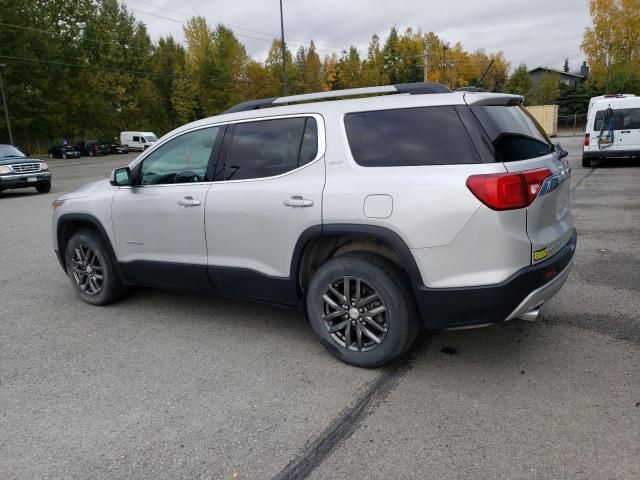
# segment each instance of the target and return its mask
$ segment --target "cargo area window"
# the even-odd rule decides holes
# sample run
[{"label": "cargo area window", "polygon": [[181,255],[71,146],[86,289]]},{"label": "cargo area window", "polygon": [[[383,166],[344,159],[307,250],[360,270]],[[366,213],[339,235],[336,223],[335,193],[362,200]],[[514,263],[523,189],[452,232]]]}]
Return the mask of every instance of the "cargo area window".
[{"label": "cargo area window", "polygon": [[517,106],[472,106],[471,109],[487,134],[494,147],[497,162],[506,162],[530,159],[550,154],[554,151],[554,147],[543,129],[523,107]]},{"label": "cargo area window", "polygon": [[[613,130],[636,129],[640,129],[640,108],[629,108],[627,109],[613,109]],[[605,113],[606,110],[600,110],[596,112],[593,131],[600,131],[603,129],[609,129],[610,125],[608,121],[604,123]]]},{"label": "cargo area window", "polygon": [[344,122],[351,152],[356,163],[365,167],[386,167],[440,165],[480,163],[479,157],[469,136],[453,106],[436,106],[351,113],[346,115]]}]

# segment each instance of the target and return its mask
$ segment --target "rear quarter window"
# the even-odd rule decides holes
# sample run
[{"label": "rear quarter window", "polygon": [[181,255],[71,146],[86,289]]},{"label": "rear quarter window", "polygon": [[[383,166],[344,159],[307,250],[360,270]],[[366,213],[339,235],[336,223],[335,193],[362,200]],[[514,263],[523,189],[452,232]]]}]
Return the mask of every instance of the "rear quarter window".
[{"label": "rear quarter window", "polygon": [[435,106],[350,113],[345,116],[344,123],[351,152],[356,163],[365,167],[383,167],[441,165],[480,163],[479,157],[469,136],[453,106]]},{"label": "rear quarter window", "polygon": [[530,159],[546,155],[554,151],[552,143],[542,128],[524,108],[519,106],[472,106],[471,109],[487,134],[495,150],[495,160],[499,162],[506,162]]}]

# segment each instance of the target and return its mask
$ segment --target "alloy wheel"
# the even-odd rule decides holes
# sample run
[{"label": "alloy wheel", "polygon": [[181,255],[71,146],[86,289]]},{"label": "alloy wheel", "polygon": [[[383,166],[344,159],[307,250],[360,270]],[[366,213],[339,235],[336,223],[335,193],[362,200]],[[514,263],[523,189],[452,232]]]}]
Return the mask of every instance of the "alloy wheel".
[{"label": "alloy wheel", "polygon": [[351,351],[364,352],[377,348],[384,340],[388,332],[389,325],[388,310],[382,298],[376,289],[360,278],[351,276],[343,276],[332,281],[327,287],[322,297],[322,319],[329,334],[338,345]]},{"label": "alloy wheel", "polygon": [[92,296],[99,294],[102,290],[104,277],[103,268],[95,251],[88,244],[80,244],[74,250],[73,256],[71,260],[72,274],[77,286],[82,292]]}]

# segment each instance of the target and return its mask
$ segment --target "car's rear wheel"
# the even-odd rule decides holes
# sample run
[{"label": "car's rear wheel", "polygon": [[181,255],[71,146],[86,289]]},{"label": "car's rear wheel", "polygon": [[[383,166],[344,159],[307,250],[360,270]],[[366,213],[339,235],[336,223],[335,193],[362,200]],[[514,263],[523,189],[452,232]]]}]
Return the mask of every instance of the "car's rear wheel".
[{"label": "car's rear wheel", "polygon": [[49,182],[45,182],[47,183],[41,183],[36,186],[36,188],[37,192],[42,193],[49,193],[51,189],[51,183]]},{"label": "car's rear wheel", "polygon": [[126,292],[126,288],[121,282],[115,269],[115,263],[101,237],[94,230],[80,230],[73,235],[67,244],[65,252],[65,260],[68,275],[75,290],[84,301],[96,305],[107,305],[120,299]]},{"label": "car's rear wheel", "polygon": [[330,260],[321,266],[311,280],[307,294],[307,314],[313,330],[328,351],[344,362],[361,367],[373,368],[382,366],[398,358],[409,349],[416,337],[419,327],[409,285],[406,279],[394,265],[383,258],[365,253],[353,253]]}]

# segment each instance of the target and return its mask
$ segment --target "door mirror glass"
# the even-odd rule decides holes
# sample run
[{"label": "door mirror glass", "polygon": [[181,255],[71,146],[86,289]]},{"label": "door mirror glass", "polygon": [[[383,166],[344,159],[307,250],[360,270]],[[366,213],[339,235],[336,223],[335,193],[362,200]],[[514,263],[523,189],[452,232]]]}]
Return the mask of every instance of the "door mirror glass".
[{"label": "door mirror glass", "polygon": [[110,181],[111,185],[118,186],[131,186],[131,172],[129,167],[124,167],[116,169],[111,172]]}]

